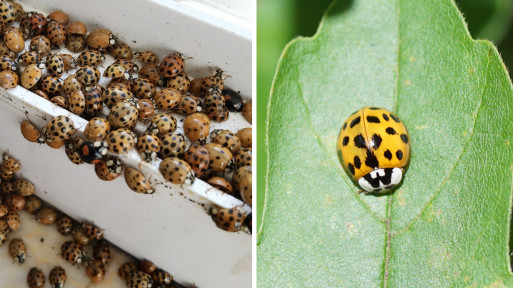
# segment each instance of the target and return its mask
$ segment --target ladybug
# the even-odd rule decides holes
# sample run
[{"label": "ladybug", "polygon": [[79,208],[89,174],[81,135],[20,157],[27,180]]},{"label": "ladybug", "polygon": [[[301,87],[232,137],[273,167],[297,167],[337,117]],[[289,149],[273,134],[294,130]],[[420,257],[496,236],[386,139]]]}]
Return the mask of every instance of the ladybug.
[{"label": "ladybug", "polygon": [[151,277],[148,273],[139,270],[132,272],[128,277],[127,282],[127,286],[130,288],[151,288],[153,284],[153,281]]},{"label": "ladybug", "polygon": [[232,181],[234,189],[236,190],[240,190],[240,183],[242,179],[243,178],[248,174],[252,175],[252,166],[242,166],[235,171],[232,177]]},{"label": "ladybug", "polygon": [[161,142],[157,135],[149,132],[146,132],[138,137],[138,141],[136,147],[137,150],[144,161],[149,162],[156,160],[157,154],[161,149]]},{"label": "ladybug", "polygon": [[5,89],[14,88],[18,85],[19,81],[19,77],[18,76],[14,71],[10,70],[5,70],[0,72],[0,86]]},{"label": "ladybug", "polygon": [[109,87],[103,92],[102,97],[104,104],[110,109],[116,103],[122,100],[124,100],[133,99],[134,97],[132,93],[129,89],[121,87],[122,86],[112,86],[114,87]]},{"label": "ladybug", "polygon": [[18,12],[16,6],[14,6],[12,2],[7,0],[3,0],[1,1],[0,2],[0,16],[2,19],[6,24],[10,24],[16,21],[17,16]]},{"label": "ladybug", "polygon": [[51,102],[60,107],[64,109],[67,109],[67,105],[68,106],[66,97],[59,95],[57,96],[53,96],[50,100]]},{"label": "ladybug", "polygon": [[[244,202],[251,206],[252,204],[252,172],[244,174],[241,179],[240,177],[239,184],[239,191],[242,198]],[[245,166],[243,167],[247,167],[249,166]]]},{"label": "ladybug", "polygon": [[227,107],[230,112],[238,112],[242,111],[243,105],[244,103],[241,95],[239,91],[235,91],[229,88],[225,88],[223,89],[222,90],[222,94],[224,98],[226,107]]},{"label": "ladybug", "polygon": [[177,127],[177,120],[172,114],[164,112],[160,112],[162,113],[158,113],[152,118],[150,123],[147,129],[147,132],[153,133],[161,136],[167,134],[167,133],[175,131]]},{"label": "ladybug", "polygon": [[99,141],[104,140],[111,129],[111,125],[109,121],[102,117],[95,117],[91,119],[90,119],[87,124],[84,130],[84,136],[87,140],[92,141]]},{"label": "ladybug", "polygon": [[135,169],[130,167],[126,167],[125,170],[124,174],[125,180],[128,186],[132,191],[143,194],[151,194],[155,192],[155,190],[150,186],[150,182],[148,180],[142,173]]},{"label": "ladybug", "polygon": [[86,270],[86,274],[93,284],[94,283],[98,283],[102,281],[104,279],[106,271],[105,265],[100,261],[96,260],[94,260],[87,266]]},{"label": "ladybug", "polygon": [[74,140],[73,138],[68,140],[65,144],[65,152],[69,160],[74,164],[79,165],[84,163],[78,151],[78,148],[82,143],[84,141],[79,138],[75,138]]},{"label": "ladybug", "polygon": [[36,212],[36,216],[35,218],[38,223],[45,225],[53,225],[57,220],[57,213],[53,208],[47,207],[43,207]]},{"label": "ladybug", "polygon": [[130,130],[126,128],[119,128],[119,129],[111,131],[107,136],[106,140],[108,144],[108,151],[114,153],[120,154],[121,153],[126,153],[135,146],[137,140],[137,136]]},{"label": "ladybug", "polygon": [[134,80],[133,80],[131,84],[131,87],[132,91],[136,97],[141,98],[151,98],[155,95],[156,91],[155,85],[148,80],[149,79],[142,78],[138,78]]},{"label": "ladybug", "polygon": [[171,77],[183,71],[184,69],[184,59],[182,54],[175,52],[177,53],[172,53],[165,56],[160,63],[159,68],[159,74],[163,77]]},{"label": "ladybug", "polygon": [[149,274],[153,273],[157,268],[155,264],[149,260],[145,259],[144,259],[140,261],[139,266],[140,266],[142,271]]},{"label": "ladybug", "polygon": [[34,194],[35,190],[33,183],[30,182],[30,181],[23,179],[16,179],[14,183],[16,191],[19,194],[26,197],[31,195]]},{"label": "ladybug", "polygon": [[63,288],[65,283],[67,279],[67,275],[64,269],[60,266],[56,266],[50,270],[49,277],[49,281],[51,285],[51,287],[56,288]]},{"label": "ladybug", "polygon": [[364,193],[385,193],[395,188],[401,181],[404,172],[404,168],[408,163],[410,156],[410,144],[408,132],[400,119],[393,113],[383,108],[373,107],[364,107],[351,115],[342,125],[337,142],[337,154],[341,164],[354,181],[358,182]]},{"label": "ladybug", "polygon": [[107,159],[103,159],[96,163],[95,164],[95,172],[99,179],[103,180],[104,181],[111,181],[117,178],[121,173],[122,168],[122,164],[120,160],[117,158],[113,156],[109,156]]},{"label": "ladybug", "polygon": [[236,134],[236,136],[240,139],[242,147],[248,148],[252,148],[252,128],[250,127],[246,128],[244,128],[239,130]]},{"label": "ladybug", "polygon": [[105,265],[106,265],[111,262],[112,254],[110,247],[105,241],[101,240],[102,241],[97,241],[93,248],[93,259],[101,262]]},{"label": "ladybug", "polygon": [[62,11],[58,10],[56,11],[54,11],[47,16],[47,17],[49,20],[53,20],[63,24],[68,24],[68,15]]},{"label": "ladybug", "polygon": [[250,148],[242,148],[235,154],[234,159],[233,157],[234,161],[235,168],[239,168],[243,166],[252,166],[252,149]]},{"label": "ladybug", "polygon": [[209,136],[210,132],[210,120],[205,114],[201,113],[194,113],[187,116],[184,121],[183,128],[185,134],[189,140],[194,141],[203,141]]},{"label": "ladybug", "polygon": [[91,224],[87,223],[82,223],[82,228],[84,233],[89,239],[94,240],[101,240],[103,237],[103,229],[101,229]]},{"label": "ladybug", "polygon": [[[2,156],[3,161],[0,170],[2,174],[11,175],[11,176],[15,173],[19,171],[21,169],[21,165],[19,161],[11,157],[6,153],[5,152]],[[4,178],[4,180],[10,180],[5,178]]]},{"label": "ladybug", "polygon": [[27,89],[31,89],[33,87],[38,83],[41,78],[42,74],[42,70],[34,64],[31,64],[25,68],[21,74],[21,78],[20,81],[21,86]]},{"label": "ladybug", "polygon": [[151,272],[151,276],[154,282],[163,285],[167,285],[171,284],[172,280],[173,280],[173,276],[169,273],[159,269],[158,269],[152,273]]},{"label": "ladybug", "polygon": [[245,219],[245,215],[242,212],[237,206],[233,208],[218,208],[215,216],[214,221],[218,227],[226,231],[231,232],[236,232],[241,229]]},{"label": "ladybug", "polygon": [[178,113],[190,115],[189,114],[195,113],[202,110],[201,109],[200,102],[198,98],[189,93],[183,94],[179,102],[175,107],[174,110]]},{"label": "ladybug", "polygon": [[133,53],[131,48],[127,44],[121,43],[117,43],[117,44],[112,46],[110,50],[110,54],[116,59],[124,59],[131,60],[133,57]]},{"label": "ladybug", "polygon": [[225,193],[232,194],[233,192],[233,188],[231,184],[226,179],[222,177],[215,176],[208,179],[207,182],[209,184]]},{"label": "ladybug", "polygon": [[67,28],[67,34],[77,36],[75,35],[81,36],[85,36],[87,33],[87,29],[84,23],[79,21],[75,21],[77,22],[70,23]]},{"label": "ladybug", "polygon": [[67,95],[71,95],[73,92],[82,90],[83,86],[83,84],[79,81],[77,79],[75,76],[76,75],[69,75],[63,82],[62,89]]},{"label": "ladybug", "polygon": [[[137,65],[133,62],[127,59],[118,59],[112,64],[117,64],[123,66],[128,74],[128,76],[132,76],[130,75],[138,71],[139,69],[138,65]],[[129,78],[124,78],[126,79],[130,79],[133,77],[127,77]]]},{"label": "ladybug", "polygon": [[186,148],[186,144],[185,137],[180,133],[174,132],[170,132],[160,137],[160,150],[159,155],[161,158],[172,157],[181,157],[184,153]]},{"label": "ladybug", "polygon": [[44,57],[50,54],[51,49],[52,49],[50,40],[45,36],[41,35],[37,35],[39,36],[32,37],[31,42],[30,40],[29,48],[31,51],[35,51],[37,53],[42,57]]},{"label": "ladybug", "polygon": [[195,180],[195,176],[189,164],[183,160],[176,157],[170,157],[163,159],[159,166],[159,170],[163,176],[165,180],[171,182],[175,184],[189,184],[187,185],[193,184]]},{"label": "ladybug", "polygon": [[94,30],[88,35],[86,39],[86,43],[90,48],[97,49],[105,49],[111,46],[116,44],[117,40],[117,38],[112,34],[110,30],[99,28]]},{"label": "ladybug", "polygon": [[188,74],[184,72],[181,72],[169,78],[167,78],[166,87],[168,88],[172,88],[176,89],[181,92],[186,92],[189,90],[190,86],[190,78]]},{"label": "ladybug", "polygon": [[224,86],[224,81],[227,77],[224,73],[224,71],[218,67],[212,72],[212,75],[204,78],[202,79],[200,88],[200,92],[204,95],[214,89],[219,91],[223,90]]},{"label": "ladybug", "polygon": [[37,210],[41,208],[42,204],[41,200],[36,196],[34,195],[30,195],[32,196],[26,197],[26,202],[24,208],[24,210],[28,213],[34,215]]},{"label": "ladybug", "polygon": [[123,77],[129,80],[130,76],[126,68],[122,65],[117,63],[114,63],[110,65],[104,70],[103,77],[110,78],[121,78]]},{"label": "ladybug", "polygon": [[74,57],[70,54],[60,53],[61,54],[56,54],[58,55],[63,59],[63,63],[64,65],[63,70],[66,71],[76,67],[76,61]]},{"label": "ladybug", "polygon": [[228,130],[222,129],[216,129],[211,132],[210,136],[213,143],[216,143],[221,145],[224,147],[229,149],[232,154],[234,154],[240,150],[241,146],[241,142],[238,136],[234,133]]},{"label": "ladybug", "polygon": [[45,129],[45,138],[51,140],[56,140],[65,141],[69,139],[76,131],[74,127],[74,122],[68,116],[60,115],[55,117],[46,124]]},{"label": "ladybug", "polygon": [[[42,58],[37,52],[33,51],[25,51],[17,57],[18,63],[22,65],[27,66],[32,64],[36,64],[37,67],[42,68],[44,67],[40,67],[42,62]],[[3,56],[6,57],[8,56]]]},{"label": "ladybug", "polygon": [[33,93],[41,97],[46,100],[50,100],[50,98],[47,93],[39,89],[32,92],[35,92]]},{"label": "ladybug", "polygon": [[71,93],[67,100],[67,107],[69,111],[75,114],[80,115],[84,113],[86,105],[86,99],[84,93],[80,90]]},{"label": "ladybug", "polygon": [[108,144],[104,141],[84,141],[79,145],[77,150],[81,157],[84,162],[94,164],[98,163],[108,152]]},{"label": "ladybug", "polygon": [[110,123],[113,128],[124,128],[133,129],[137,123],[138,115],[138,107],[132,103],[135,102],[128,100],[121,100],[113,105],[107,117],[107,119]]},{"label": "ladybug", "polygon": [[138,270],[138,265],[134,262],[129,261],[131,262],[126,262],[121,265],[118,269],[117,273],[119,277],[125,281],[127,281],[131,274]]},{"label": "ladybug", "polygon": [[5,219],[10,230],[11,231],[17,231],[20,225],[20,219],[18,213],[13,211],[10,211],[5,217]]},{"label": "ladybug", "polygon": [[66,34],[66,26],[63,24],[57,21],[49,21],[47,25],[46,34],[47,38],[49,39],[51,43],[58,47],[63,45],[65,44],[67,35]]},{"label": "ladybug", "polygon": [[139,59],[142,62],[146,64],[157,64],[159,63],[159,59],[156,53],[152,51],[145,51],[141,52],[137,52],[134,54],[138,60]]},{"label": "ladybug", "polygon": [[82,246],[78,241],[74,240],[68,240],[61,245],[61,253],[60,253],[63,259],[73,264],[80,264],[89,260],[86,256]]},{"label": "ladybug", "polygon": [[85,107],[85,114],[91,116],[95,116],[99,114],[100,114],[103,109],[103,104],[102,93],[97,87],[93,86],[89,91],[85,91],[86,106]]},{"label": "ladybug", "polygon": [[59,76],[58,77],[62,75],[64,71],[64,61],[62,57],[60,55],[56,54],[52,54],[47,57],[46,62],[46,67],[51,76],[55,76]]},{"label": "ladybug", "polygon": [[29,271],[28,275],[27,276],[27,284],[29,288],[43,288],[45,285],[45,276],[41,270],[35,267],[32,267]]},{"label": "ladybug", "polygon": [[68,50],[74,53],[77,53],[84,50],[86,47],[86,37],[82,35],[68,35],[65,45]]},{"label": "ladybug", "polygon": [[2,243],[5,243],[7,236],[10,231],[8,228],[7,229],[1,230],[0,231],[0,246],[4,244]]},{"label": "ladybug", "polygon": [[[9,211],[8,206],[5,204],[0,204],[0,217],[2,217],[6,215]],[[0,228],[0,230],[4,230],[2,229]]]},{"label": "ladybug", "polygon": [[[26,202],[25,197],[18,194],[11,194],[7,199],[6,204],[8,205],[9,209],[9,211],[14,212],[18,212],[22,210],[25,206]],[[5,189],[4,187],[4,191],[6,191]]]},{"label": "ladybug", "polygon": [[77,69],[75,73],[76,78],[81,82],[86,85],[93,85],[97,83],[101,77],[101,75],[99,71],[96,67],[88,65]]},{"label": "ladybug", "polygon": [[73,220],[69,217],[65,215],[59,215],[56,222],[57,229],[60,234],[64,235],[68,235],[72,233],[73,229]]},{"label": "ladybug", "polygon": [[59,93],[62,88],[62,83],[60,79],[60,78],[49,75],[43,77],[40,82],[41,88],[43,91],[51,95],[55,95],[55,94]]},{"label": "ladybug", "polygon": [[24,242],[21,238],[15,238],[10,241],[9,246],[9,255],[16,261],[20,263],[24,263],[27,250],[27,248]]},{"label": "ladybug", "polygon": [[149,80],[150,82],[154,84],[158,84],[160,80],[159,67],[155,64],[148,64],[144,66],[139,70],[138,75],[140,78],[144,78]]},{"label": "ladybug", "polygon": [[87,236],[81,226],[78,226],[77,228],[76,226],[72,233],[75,240],[83,246],[88,246],[91,241],[92,240],[88,237]]},{"label": "ladybug", "polygon": [[138,99],[137,102],[139,108],[138,109],[138,119],[141,120],[146,120],[150,119],[155,115],[155,111],[154,102],[150,99]]},{"label": "ladybug", "polygon": [[243,107],[243,115],[246,120],[250,123],[252,123],[252,101],[248,101],[250,102],[245,103]]},{"label": "ladybug", "polygon": [[8,70],[17,71],[19,66],[17,62],[9,57],[10,56],[2,55],[4,56],[0,56],[0,68],[3,72],[3,70]]},{"label": "ladybug", "polygon": [[38,12],[30,12],[26,14],[26,16],[21,20],[20,25],[21,28],[22,26],[23,31],[27,36],[40,35],[44,33],[45,33],[47,26],[47,20],[44,15]]},{"label": "ladybug", "polygon": [[92,49],[88,49],[81,52],[77,58],[76,62],[80,67],[89,66],[87,65],[96,67],[105,60],[105,58],[101,52],[97,50]]},{"label": "ladybug", "polygon": [[231,165],[233,156],[229,149],[226,148],[219,144],[215,143],[209,143],[204,146],[209,152],[210,161],[209,163],[209,167],[214,170],[218,172],[222,172]]},{"label": "ladybug", "polygon": [[114,78],[109,81],[106,87],[107,88],[118,86],[122,88],[124,88],[130,91],[132,90],[131,86],[130,81],[129,81],[123,77],[121,78]]},{"label": "ladybug", "polygon": [[25,48],[24,36],[22,31],[18,28],[12,27],[8,27],[3,33],[4,36],[3,39],[8,48],[12,51],[16,53],[18,53],[24,50]]},{"label": "ladybug", "polygon": [[165,88],[160,90],[156,93],[154,97],[157,108],[161,110],[166,110],[168,111],[172,109],[176,106],[178,105],[182,96],[180,92],[178,90],[171,88]]}]

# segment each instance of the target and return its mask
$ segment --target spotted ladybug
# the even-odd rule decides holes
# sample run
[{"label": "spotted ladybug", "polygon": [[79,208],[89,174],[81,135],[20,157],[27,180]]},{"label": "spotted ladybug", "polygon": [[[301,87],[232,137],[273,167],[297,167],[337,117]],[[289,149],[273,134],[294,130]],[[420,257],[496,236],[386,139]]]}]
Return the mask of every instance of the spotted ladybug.
[{"label": "spotted ladybug", "polygon": [[81,157],[84,162],[89,163],[95,164],[104,158],[108,151],[108,144],[104,141],[83,141],[80,145],[77,150]]},{"label": "spotted ladybug", "polygon": [[39,269],[35,267],[32,267],[29,271],[28,275],[27,276],[27,284],[29,288],[43,288],[45,285],[45,281],[46,281],[44,273]]},{"label": "spotted ladybug", "polygon": [[135,146],[137,140],[137,136],[130,130],[126,128],[119,128],[119,129],[111,131],[107,136],[106,140],[108,144],[108,148],[109,152],[115,153],[119,154],[126,153]]},{"label": "spotted ladybug", "polygon": [[120,160],[114,156],[110,156],[105,159],[100,160],[99,162],[95,163],[95,172],[99,179],[103,180],[104,181],[111,181],[115,179],[121,175],[122,168],[122,164]]},{"label": "spotted ladybug", "polygon": [[217,226],[222,229],[229,232],[235,232],[241,229],[245,219],[245,215],[240,210],[237,206],[233,208],[218,208],[214,220]]},{"label": "spotted ladybug", "polygon": [[393,189],[400,183],[406,166],[410,157],[410,137],[402,121],[393,113],[383,108],[373,107],[364,107],[351,115],[342,125],[337,142],[337,153],[340,163],[354,181],[358,182],[364,193],[385,193]]},{"label": "spotted ladybug", "polygon": [[183,71],[184,69],[184,58],[182,54],[180,53],[174,52],[176,53],[172,53],[165,56],[160,63],[159,68],[159,72],[162,77],[171,77]]},{"label": "spotted ladybug", "polygon": [[88,260],[87,256],[86,256],[82,246],[78,241],[74,240],[68,240],[61,245],[61,257],[65,260],[73,264],[80,264],[84,262],[89,261]]},{"label": "spotted ladybug", "polygon": [[159,170],[163,176],[165,180],[175,184],[193,184],[195,177],[194,173],[188,163],[183,160],[176,157],[170,157],[163,159],[159,166]]},{"label": "spotted ladybug", "polygon": [[60,266],[56,266],[50,270],[49,277],[49,281],[52,286],[52,288],[63,288],[65,283],[67,279],[67,275],[64,269]]},{"label": "spotted ladybug", "polygon": [[208,151],[205,147],[201,146],[193,145],[186,151],[183,159],[189,164],[197,177],[201,177],[208,170],[209,164],[209,155]]},{"label": "spotted ladybug", "polygon": [[27,250],[26,244],[24,242],[21,238],[14,238],[10,241],[9,246],[9,255],[16,261],[20,263],[24,263]]},{"label": "spotted ladybug", "polygon": [[124,174],[125,180],[128,186],[132,191],[143,194],[151,194],[155,192],[155,191],[151,186],[149,181],[142,173],[135,169],[130,167],[126,167],[125,170]]},{"label": "spotted ladybug", "polygon": [[161,142],[157,135],[149,132],[146,132],[138,137],[138,141],[136,147],[138,152],[143,160],[147,162],[151,162],[156,160],[157,154],[161,149]]}]

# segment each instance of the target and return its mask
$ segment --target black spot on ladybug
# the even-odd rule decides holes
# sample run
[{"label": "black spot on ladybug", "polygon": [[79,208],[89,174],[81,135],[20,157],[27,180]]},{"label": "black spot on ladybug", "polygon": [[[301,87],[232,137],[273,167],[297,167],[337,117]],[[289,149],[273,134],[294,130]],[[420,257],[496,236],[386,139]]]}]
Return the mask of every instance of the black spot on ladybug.
[{"label": "black spot on ladybug", "polygon": [[354,159],[354,164],[355,168],[360,169],[361,165],[361,161],[359,157],[357,156],[355,156]]},{"label": "black spot on ladybug", "polygon": [[378,149],[382,141],[382,138],[377,134],[373,134],[371,141],[371,148],[376,149]]},{"label": "black spot on ladybug", "polygon": [[354,167],[350,162],[348,165],[348,169],[351,174],[354,175],[355,175],[355,172]]},{"label": "black spot on ladybug", "polygon": [[361,118],[359,115],[358,117],[352,120],[350,124],[350,128],[354,127],[356,125],[360,122]]},{"label": "black spot on ladybug", "polygon": [[349,141],[349,137],[347,136],[346,135],[343,139],[343,146],[347,146],[347,145]]},{"label": "black spot on ladybug", "polygon": [[380,123],[380,121],[378,117],[374,116],[367,116],[367,121],[370,123]]},{"label": "black spot on ladybug", "polygon": [[342,130],[345,130],[347,126],[347,122],[346,121],[343,125]]},{"label": "black spot on ladybug", "polygon": [[379,110],[382,108],[376,107],[369,107],[370,110]]},{"label": "black spot on ladybug", "polygon": [[409,140],[407,135],[405,134],[401,134],[400,136],[402,141],[406,144],[407,144]]},{"label": "black spot on ladybug", "polygon": [[358,134],[354,139],[354,143],[357,148],[366,148],[365,140],[363,136],[361,135],[363,134]]},{"label": "black spot on ladybug", "polygon": [[366,150],[367,154],[366,156],[365,163],[368,167],[374,168],[378,168],[379,166],[379,162],[374,153],[369,150]]},{"label": "black spot on ladybug", "polygon": [[398,119],[394,114],[390,114],[390,116],[395,122],[400,123],[399,117]]},{"label": "black spot on ladybug", "polygon": [[384,157],[390,161],[391,160],[393,156],[390,150],[387,149],[384,153]]},{"label": "black spot on ladybug", "polygon": [[387,134],[391,135],[395,135],[396,133],[395,129],[391,128],[393,127],[390,127],[386,128],[386,130]]},{"label": "black spot on ladybug", "polygon": [[396,157],[400,160],[404,159],[403,158],[403,154],[402,150],[398,149],[400,150],[397,150],[396,155]]}]

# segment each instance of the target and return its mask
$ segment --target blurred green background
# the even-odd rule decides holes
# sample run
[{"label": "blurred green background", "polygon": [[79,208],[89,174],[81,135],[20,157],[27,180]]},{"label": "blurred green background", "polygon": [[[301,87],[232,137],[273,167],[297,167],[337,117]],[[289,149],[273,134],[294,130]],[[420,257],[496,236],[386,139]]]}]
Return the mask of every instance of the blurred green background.
[{"label": "blurred green background", "polygon": [[[268,99],[277,64],[283,49],[289,41],[298,36],[313,36],[316,31],[323,14],[329,6],[332,1],[282,0],[257,0],[257,146],[257,211],[258,215],[257,222],[257,230],[260,225],[263,208],[265,192],[266,160],[265,136]],[[474,39],[488,39],[496,45],[509,71],[513,66],[513,31],[512,27],[513,13],[513,0],[458,0],[456,2],[463,14],[468,24],[469,30]]]}]

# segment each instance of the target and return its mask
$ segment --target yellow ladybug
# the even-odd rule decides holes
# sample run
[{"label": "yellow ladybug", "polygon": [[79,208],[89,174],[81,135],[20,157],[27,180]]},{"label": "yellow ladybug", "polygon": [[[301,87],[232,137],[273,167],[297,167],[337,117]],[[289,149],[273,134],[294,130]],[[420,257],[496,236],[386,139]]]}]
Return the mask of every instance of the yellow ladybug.
[{"label": "yellow ladybug", "polygon": [[410,156],[410,140],[406,128],[400,119],[393,113],[383,108],[373,107],[364,107],[351,115],[343,124],[337,140],[337,152],[340,162],[344,168],[366,193],[383,193],[391,190],[400,183],[404,172],[403,167],[407,166]]}]

